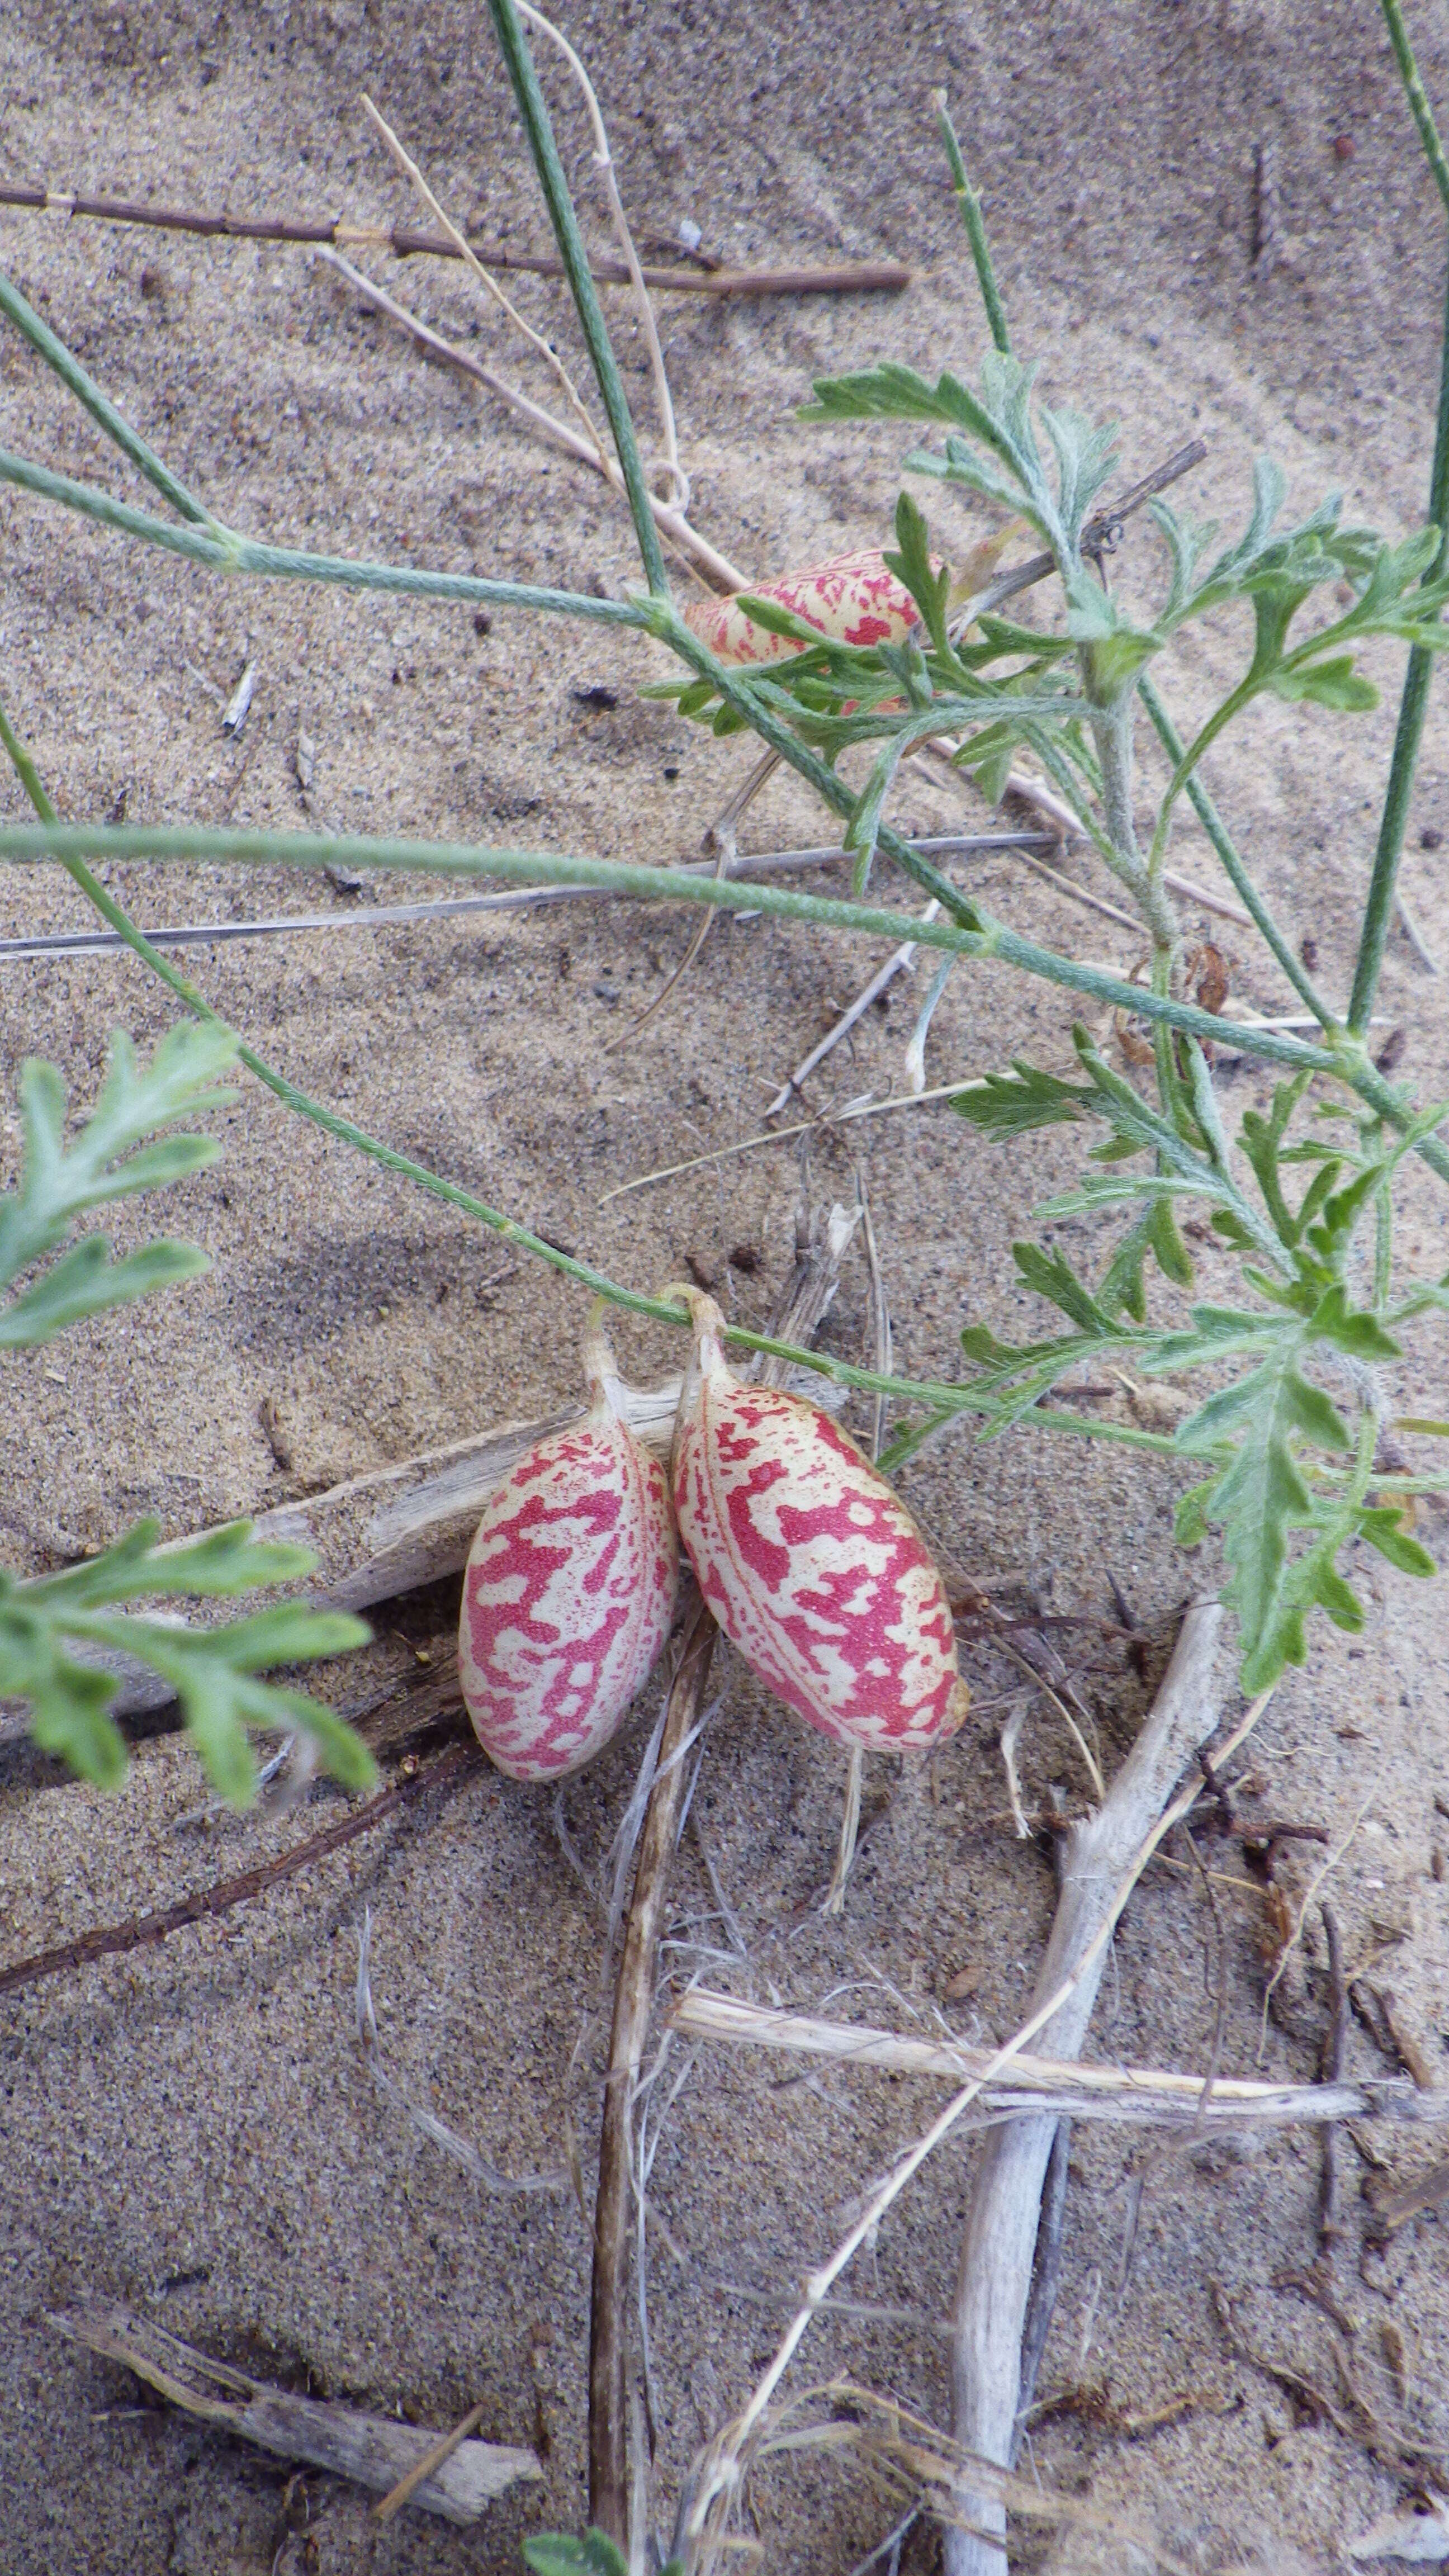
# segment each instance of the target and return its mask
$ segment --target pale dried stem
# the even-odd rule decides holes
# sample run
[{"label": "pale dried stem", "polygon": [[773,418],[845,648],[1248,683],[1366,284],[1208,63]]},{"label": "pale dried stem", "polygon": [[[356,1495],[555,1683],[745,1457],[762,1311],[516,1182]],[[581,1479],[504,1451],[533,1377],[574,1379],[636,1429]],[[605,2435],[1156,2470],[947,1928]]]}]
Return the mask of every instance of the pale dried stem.
[{"label": "pale dried stem", "polygon": [[549,39],[564,57],[582,93],[594,134],[594,166],[602,179],[614,229],[628,272],[648,351],[665,445],[664,463],[671,477],[671,499],[685,515],[689,506],[689,480],[679,461],[675,413],[653,307],[619,193],[609,140],[598,101],[582,60],[560,31],[527,0],[515,0],[520,15]]},{"label": "pale dried stem", "polygon": [[[1167,1807],[1136,1849],[1114,1888],[1099,1881],[1094,1888],[1096,1927],[1057,1986],[910,2148],[869,2198],[846,2237],[805,2285],[805,2299],[741,2414],[716,2437],[696,2462],[678,2534],[690,2573],[714,2561],[724,2543],[723,2526],[741,2484],[744,2462],[787,2369],[835,2282],[921,2167],[960,2123],[979,2096],[1075,1998],[1089,1978],[1093,1993],[1108,1940],[1145,1866],[1199,1793],[1196,1784]],[[1151,1771],[1155,1806],[1185,1757],[1160,1784],[1157,1775],[1166,1768],[1159,1746],[1156,1765],[1151,1760],[1163,1716],[1203,1731],[1207,1685],[1222,1615],[1219,1605],[1199,1602],[1190,1607],[1168,1677],[1141,1743],[1124,1766],[1118,1787],[1131,1775],[1143,1793],[1132,1802],[1150,1814],[1145,1774]],[[1225,1762],[1257,1721],[1269,1695],[1263,1694],[1221,1751]],[[1114,1824],[1125,1818],[1129,1801],[1124,1795],[1114,1810]],[[1111,1847],[1098,1835],[1104,1870]],[[1196,1703],[1187,1707],[1188,1684],[1197,1688]],[[1028,2242],[1026,2271],[1029,2279],[1031,2246]]]},{"label": "pale dried stem", "polygon": [[[1150,1852],[1197,1795],[1197,1785],[1161,1812],[1186,1762],[1213,1731],[1221,1698],[1213,1677],[1223,1613],[1216,1603],[1198,1603],[1188,1610],[1166,1675],[1145,1726],[1098,1812],[1073,1828],[1062,1857],[1059,1907],[1037,1982],[1030,2031],[1049,2029],[1053,2055],[1072,2059],[1082,2047],[1100,1983],[1107,1935]],[[1018,2416],[1021,2348],[1046,2171],[1056,2131],[1055,2113],[1010,2121],[985,2140],[972,2188],[953,2319],[954,2433],[964,2450],[1005,2464],[1010,2461]],[[967,2486],[960,2497],[963,2520],[975,2528],[947,2532],[943,2554],[944,2576],[1002,2576],[1006,2523],[1000,2500]]]},{"label": "pale dried stem", "polygon": [[369,96],[364,92],[360,101],[367,116],[396,163],[439,224],[473,275],[553,374],[601,465],[606,455],[605,445],[566,366],[547,340],[532,328],[445,212],[419,168]]},{"label": "pale dried stem", "polygon": [[629,2543],[627,2328],[633,2108],[654,1996],[661,1917],[685,1790],[685,1764],[677,1757],[700,1712],[718,1630],[705,1604],[698,1600],[690,1618],[666,1709],[654,1790],[646,1813],[615,1999],[595,2210],[590,2342],[589,2465],[590,2520],[626,2551]]},{"label": "pale dried stem", "polygon": [[[1449,2088],[1425,2092],[1406,2078],[1300,2084],[1216,2075],[1205,2105],[1206,2078],[1198,2072],[1098,2065],[1022,2052],[1012,2062],[1010,2083],[986,2085],[977,2106],[985,2118],[1029,2109],[1116,2125],[1227,2129],[1246,2125],[1297,2126],[1354,2119],[1428,2128],[1449,2124]],[[962,2041],[931,2039],[759,2005],[708,1987],[694,1986],[675,2007],[671,2022],[681,2036],[820,2058],[855,2071],[872,2070],[952,2082],[984,2073],[995,2053]]]}]

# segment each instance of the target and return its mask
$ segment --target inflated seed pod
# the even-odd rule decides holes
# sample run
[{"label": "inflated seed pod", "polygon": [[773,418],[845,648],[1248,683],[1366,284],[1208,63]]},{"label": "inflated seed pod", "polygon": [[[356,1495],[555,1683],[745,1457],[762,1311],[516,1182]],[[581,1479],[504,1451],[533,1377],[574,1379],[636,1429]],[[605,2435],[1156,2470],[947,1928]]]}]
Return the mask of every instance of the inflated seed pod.
[{"label": "inflated seed pod", "polygon": [[720,1309],[703,1293],[679,1290],[689,1303],[695,1340],[681,1395],[670,1467],[679,1533],[706,1601],[722,1629],[762,1680],[805,1719],[838,1741],[873,1751],[923,1749],[952,1734],[965,1718],[969,1695],[958,1677],[952,1620],[942,1581],[916,1524],[892,1488],[819,1407],[799,1396],[738,1380],[723,1358]]},{"label": "inflated seed pod", "polygon": [[478,1740],[499,1769],[521,1780],[557,1779],[583,1766],[610,1740],[669,1634],[678,1581],[678,1543],[665,1472],[643,1449],[619,1414],[617,1373],[611,1349],[596,1329],[585,1344],[584,1366],[594,1400],[585,1420],[534,1445],[490,1499],[473,1541],[465,1573],[459,1632],[459,1670],[465,1703]]},{"label": "inflated seed pod", "polygon": [[[748,593],[695,601],[685,611],[686,623],[719,660],[739,664],[769,662],[793,656],[807,648],[802,640],[778,634],[755,621],[741,605],[741,596],[758,597],[792,614],[830,639],[854,645],[899,644],[919,622],[919,612],[910,591],[888,568],[880,549],[865,549],[757,585]],[[1023,525],[1015,520],[975,545],[953,577],[948,605],[958,606],[987,583],[1002,547]],[[940,561],[932,557],[932,570],[940,572]]]}]

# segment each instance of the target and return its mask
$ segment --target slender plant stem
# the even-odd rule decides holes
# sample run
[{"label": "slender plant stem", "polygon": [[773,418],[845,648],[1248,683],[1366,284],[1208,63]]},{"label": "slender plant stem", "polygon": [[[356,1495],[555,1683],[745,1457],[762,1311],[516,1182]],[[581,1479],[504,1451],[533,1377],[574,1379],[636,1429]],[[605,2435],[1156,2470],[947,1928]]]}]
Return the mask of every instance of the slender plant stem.
[{"label": "slender plant stem", "polygon": [[[1268,911],[1200,779],[1193,773],[1187,777],[1186,791],[1228,877],[1286,977],[1325,1030],[1334,1034],[1339,1024],[1320,997],[1297,956]],[[1139,677],[1138,690],[1145,710],[1175,768],[1182,762],[1185,749],[1165,706],[1145,672]]]},{"label": "slender plant stem", "polygon": [[0,271],[0,309],[81,402],[102,429],[185,520],[201,526],[213,525],[208,513],[118,411],[58,337],[36,313],[9,278]]},{"label": "slender plant stem", "polygon": [[[1435,658],[1427,647],[1416,645],[1410,649],[1348,1013],[1349,1032],[1360,1038],[1369,1025],[1393,911],[1395,892]],[[1440,530],[1440,544],[1422,579],[1425,584],[1441,577],[1449,552],[1449,364],[1449,303],[1446,299],[1437,421],[1428,517]]]},{"label": "slender plant stem", "polygon": [[978,193],[973,189],[948,110],[946,90],[940,88],[932,93],[939,131],[951,170],[954,191],[968,238],[985,311],[995,347],[1002,355],[1010,355],[1010,337],[996,281]]},{"label": "slender plant stem", "polygon": [[[215,1011],[202,994],[153,946],[76,852],[61,859],[73,881],[125,943],[196,1016],[221,1029],[235,1042],[240,1060],[285,1105],[327,1133],[531,1253],[596,1296],[650,1320],[687,1327],[687,1311],[669,1300],[637,1294],[570,1256],[474,1196],[404,1156],[307,1095],[258,1056]],[[988,1410],[971,1385],[916,1381],[854,1367],[810,1349],[730,1325],[725,1336],[739,1347],[811,1369],[835,1383],[902,1401],[920,1401],[947,1415]],[[1033,1418],[1053,1428],[1175,1457],[1172,1439],[1123,1425],[1096,1422],[1039,1406]],[[33,805],[52,835],[54,811],[31,757],[0,707],[0,739]],[[338,854],[341,844],[329,840],[318,846]],[[85,846],[94,847],[94,838],[81,834]]]},{"label": "slender plant stem", "polygon": [[173,527],[102,492],[0,449],[0,478],[53,500],[107,526],[218,571],[334,583],[354,589],[448,599],[471,605],[484,604],[557,612],[629,628],[648,629],[652,618],[644,600],[611,601],[554,589],[445,572],[329,557],[253,542],[209,518],[204,528]]},{"label": "slender plant stem", "polygon": [[617,449],[650,593],[667,598],[669,587],[630,411],[534,64],[512,0],[489,0],[490,15],[511,79],[537,173]]},{"label": "slender plant stem", "polygon": [[1421,142],[1445,207],[1449,210],[1449,162],[1439,135],[1408,36],[1399,0],[1381,0],[1383,13],[1410,108],[1418,128]]},{"label": "slender plant stem", "polygon": [[[681,870],[555,854],[353,836],[145,826],[65,825],[47,822],[0,829],[0,862],[100,859],[228,862],[309,869],[347,866],[518,882],[593,886],[645,902],[674,899],[775,916],[879,938],[896,947],[903,940],[981,960],[997,959],[1107,1004],[1299,1070],[1335,1072],[1354,1078],[1337,1053],[1270,1030],[1228,1020],[1038,946],[994,921],[973,929],[770,884],[695,876]],[[1399,1104],[1394,1123],[1402,1128],[1408,1115]]]}]

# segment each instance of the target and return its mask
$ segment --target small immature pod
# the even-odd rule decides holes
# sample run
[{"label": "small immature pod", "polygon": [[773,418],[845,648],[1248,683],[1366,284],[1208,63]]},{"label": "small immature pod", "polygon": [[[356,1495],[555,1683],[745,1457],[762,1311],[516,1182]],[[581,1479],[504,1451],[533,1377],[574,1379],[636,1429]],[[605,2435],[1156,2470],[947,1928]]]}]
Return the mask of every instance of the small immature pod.
[{"label": "small immature pod", "polygon": [[619,1413],[617,1369],[609,1345],[596,1329],[585,1344],[584,1366],[594,1400],[587,1419],[534,1445],[490,1500],[475,1535],[465,1573],[459,1633],[459,1669],[465,1703],[477,1737],[497,1767],[519,1780],[559,1779],[588,1762],[611,1738],[668,1636],[678,1581],[678,1542],[663,1468],[645,1452]]},{"label": "small immature pod", "polygon": [[923,1749],[953,1734],[965,1718],[969,1696],[958,1676],[953,1625],[941,1578],[910,1515],[894,1491],[818,1406],[789,1393],[740,1381],[723,1359],[720,1310],[708,1296],[681,1289],[690,1306],[696,1343],[681,1395],[670,1474],[680,1534],[705,1599],[721,1627],[761,1679],[806,1720],[835,1739],[870,1751]]},{"label": "small immature pod", "polygon": [[[685,611],[686,624],[719,660],[733,664],[771,662],[795,656],[807,648],[802,640],[777,634],[751,618],[740,602],[743,596],[756,597],[796,616],[830,640],[865,647],[883,643],[900,644],[920,621],[916,602],[903,582],[887,568],[881,549],[864,549],[754,586],[748,593],[695,601]],[[947,607],[953,610],[986,586],[1004,545],[1023,528],[1015,519],[976,543],[952,578]],[[932,571],[940,574],[940,560],[932,556]]]},{"label": "small immature pod", "polygon": [[[755,586],[748,595],[761,598],[802,619],[830,639],[860,646],[901,642],[918,620],[919,612],[908,590],[886,567],[880,550],[863,550]],[[727,597],[694,601],[685,611],[686,623],[718,659],[730,663],[758,663],[792,657],[806,648],[800,641],[775,633],[752,620],[740,604],[739,593]]]}]

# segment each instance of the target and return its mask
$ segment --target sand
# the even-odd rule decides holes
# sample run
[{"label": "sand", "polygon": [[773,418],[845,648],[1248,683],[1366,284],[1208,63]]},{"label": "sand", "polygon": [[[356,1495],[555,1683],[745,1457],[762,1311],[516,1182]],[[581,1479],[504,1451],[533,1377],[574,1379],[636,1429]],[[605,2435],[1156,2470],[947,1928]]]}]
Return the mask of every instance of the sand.
[{"label": "sand", "polygon": [[[555,1836],[550,1796],[489,1778],[421,1808],[222,1921],[4,2004],[1,2448],[10,2570],[150,2576],[516,2568],[522,2532],[583,2524],[589,2234],[570,2194],[486,2194],[381,2097],[357,2048],[351,2000],[365,1906],[385,2060],[407,2091],[513,2176],[557,2170],[571,2119],[588,2173],[598,2127],[601,1923]],[[1184,502],[1240,523],[1255,451],[1271,447],[1302,506],[1341,483],[1349,512],[1398,533],[1423,517],[1436,377],[1444,234],[1376,13],[1368,6],[874,8],[716,12],[649,4],[561,13],[591,63],[646,256],[691,220],[727,259],[910,258],[905,296],[660,308],[699,527],[760,575],[883,536],[907,435],[797,426],[811,375],[885,356],[973,367],[985,339],[926,101],[944,80],[986,204],[1019,347],[1042,356],[1044,389],[1120,420],[1125,479],[1198,434],[1210,451]],[[64,814],[411,833],[624,856],[690,856],[748,757],[636,694],[661,666],[642,642],[535,620],[214,578],[5,489],[0,688]],[[790,1271],[803,1176],[791,1146],[765,1148],[606,1204],[615,1183],[757,1133],[764,1102],[878,961],[876,949],[768,921],[729,925],[642,1035],[606,1053],[681,958],[693,925],[674,910],[577,909],[217,948],[192,959],[207,994],[272,1062],[380,1136],[640,1288],[697,1268],[745,1321],[763,1320]],[[226,1160],[174,1194],[163,1221],[214,1255],[206,1279],[6,1364],[0,1467],[6,1563],[34,1572],[154,1511],[171,1534],[279,1502],[571,1395],[584,1302],[569,1284],[304,1127],[251,1083],[217,1122]],[[3,213],[4,264],[120,404],[223,519],[275,540],[614,591],[634,576],[628,520],[600,487],[410,349],[306,253]],[[1035,2471],[1104,2518],[1107,2539],[1023,2532],[1013,2567],[1118,2568],[1127,2514],[1189,2566],[1327,2570],[1405,2483],[1224,2345],[1210,2289],[1220,2283],[1255,2344],[1336,2392],[1329,2319],[1273,2277],[1313,2263],[1319,2145],[1295,2133],[1230,2159],[1077,2131],[1060,2302],[1040,2392],[1103,2391],[1109,2419],[1052,2415],[1034,2437]],[[370,87],[457,214],[529,245],[546,232],[481,6],[64,9],[18,0],[7,21],[1,162],[18,179],[195,205],[413,220],[356,103]],[[839,1821],[840,1763],[725,1660],[694,1814],[750,1955],[729,1966],[694,1838],[679,1857],[674,1963],[768,2000],[1004,2037],[1028,1993],[1053,1902],[1049,1854],[1013,1836],[995,1744],[1013,1671],[968,1644],[979,1713],[925,1780],[871,1766],[868,1840],[840,1923],[813,1915]],[[740,2404],[857,2196],[932,2114],[934,2087],[704,2052],[665,2117],[652,2183],[650,2318],[661,2527],[697,2444]],[[1375,1972],[1435,2068],[1445,2052],[1445,1594],[1355,1560],[1369,1621],[1357,1640],[1321,1627],[1261,1726],[1244,1811],[1322,1826],[1278,1875],[1292,1907],[1326,1858],[1349,1959],[1392,1939]],[[1181,1603],[1219,1573],[1172,1544],[1176,1477],[1107,1447],[952,1436],[903,1479],[944,1563],[994,1585],[1010,1611],[1114,1620],[1109,1572],[1154,1643],[1143,1679],[1093,1626],[1054,1632],[1112,1750],[1130,1740]],[[56,2339],[47,2312],[105,2296],[274,2381],[440,2427],[483,2399],[485,2436],[541,2446],[547,2477],[462,2534],[412,2512],[377,2533],[357,2492],[242,2451]],[[904,1372],[951,1372],[964,1321],[1039,1330],[1008,1245],[1076,1166],[1070,1137],[993,1153],[937,1105],[813,1139],[808,1183],[825,1203],[867,1177]],[[0,1776],[0,1869],[7,1959],[239,1870],[342,1812],[325,1791],[300,1818],[180,1824],[203,1795],[195,1756],[173,1735],[138,1744],[124,1793],[105,1799],[12,1751]],[[1271,899],[1344,990],[1393,721],[1392,688],[1373,717],[1258,711],[1213,763],[1213,787]],[[844,2285],[856,2309],[820,2320],[790,2386],[844,2372],[947,2420],[944,2337],[970,2152],[936,2158]],[[1369,2247],[1358,2151],[1347,2143],[1339,2279],[1360,2387],[1444,2455],[1449,2305],[1436,2220]],[[1198,1881],[1159,1871],[1129,1910],[1093,2032],[1101,2056],[1202,2067],[1213,2045],[1216,1933]],[[92,1095],[113,1026],[154,1044],[173,1006],[131,962],[97,958],[0,967],[4,1101],[28,1052]],[[752,2491],[766,2565],[845,2574],[899,2518],[857,2471],[808,2456],[764,2469]],[[1069,1003],[986,967],[956,976],[933,1025],[927,1078],[1069,1057]],[[1227,1889],[1225,2068],[1312,2075],[1325,2014],[1315,1906],[1289,2030],[1264,2020],[1260,1905]],[[312,877],[117,865],[111,883],[147,923],[357,906]],[[0,340],[3,443],[145,496],[10,332]],[[1432,712],[1403,879],[1430,946],[1449,960],[1447,733]],[[1135,942],[997,858],[970,872],[986,903],[1032,933],[1126,967]],[[1444,990],[1393,935],[1380,1005],[1421,1099],[1446,1094]],[[899,1092],[919,974],[821,1072],[807,1105]],[[322,1682],[349,1703],[408,1671],[455,1614],[446,1586],[379,1616],[377,1645]],[[513,345],[458,273],[378,260],[378,273],[500,364]],[[573,1840],[597,1871],[634,1773],[637,1734],[565,1793]],[[1231,620],[1183,650],[1171,694],[1189,718],[1241,667]],[[1070,1744],[1037,1704],[1021,1744],[1027,1795],[1086,1793]],[[85,907],[62,879],[9,871],[13,927],[78,929]],[[747,849],[823,837],[805,790],[776,780],[748,820]],[[1408,1180],[1401,1248],[1422,1274],[1446,1267],[1443,1194]],[[1430,1322],[1394,1382],[1402,1400],[1442,1412],[1445,1336]],[[1272,1008],[1282,984],[1253,942],[1220,928],[1237,998]],[[825,1341],[858,1357],[869,1333],[868,1281],[852,1257]],[[641,1379],[678,1360],[664,1329],[622,1327],[619,1345]],[[939,830],[971,807],[913,780],[900,815]],[[520,307],[573,350],[560,291],[525,281]],[[257,696],[238,744],[217,707],[254,658]],[[642,344],[613,296],[630,393],[648,404]],[[587,188],[587,136],[571,106],[561,127],[574,184]],[[1246,1064],[1222,1083],[1234,1117],[1269,1088]],[[1182,2398],[1180,2417],[1133,2440],[1119,2424]],[[948,503],[934,516],[949,546],[980,524]],[[1425,79],[1441,98],[1449,64],[1425,27]],[[1208,878],[1212,855],[1185,827],[1178,864]],[[1132,537],[1122,577],[1153,577],[1151,540]],[[295,775],[299,732],[317,746],[308,808]],[[1242,1876],[1236,1845],[1208,1834],[1212,1866]],[[1349,2064],[1386,2071],[1356,2023]],[[1430,2156],[1383,2139],[1401,2176]]]}]

